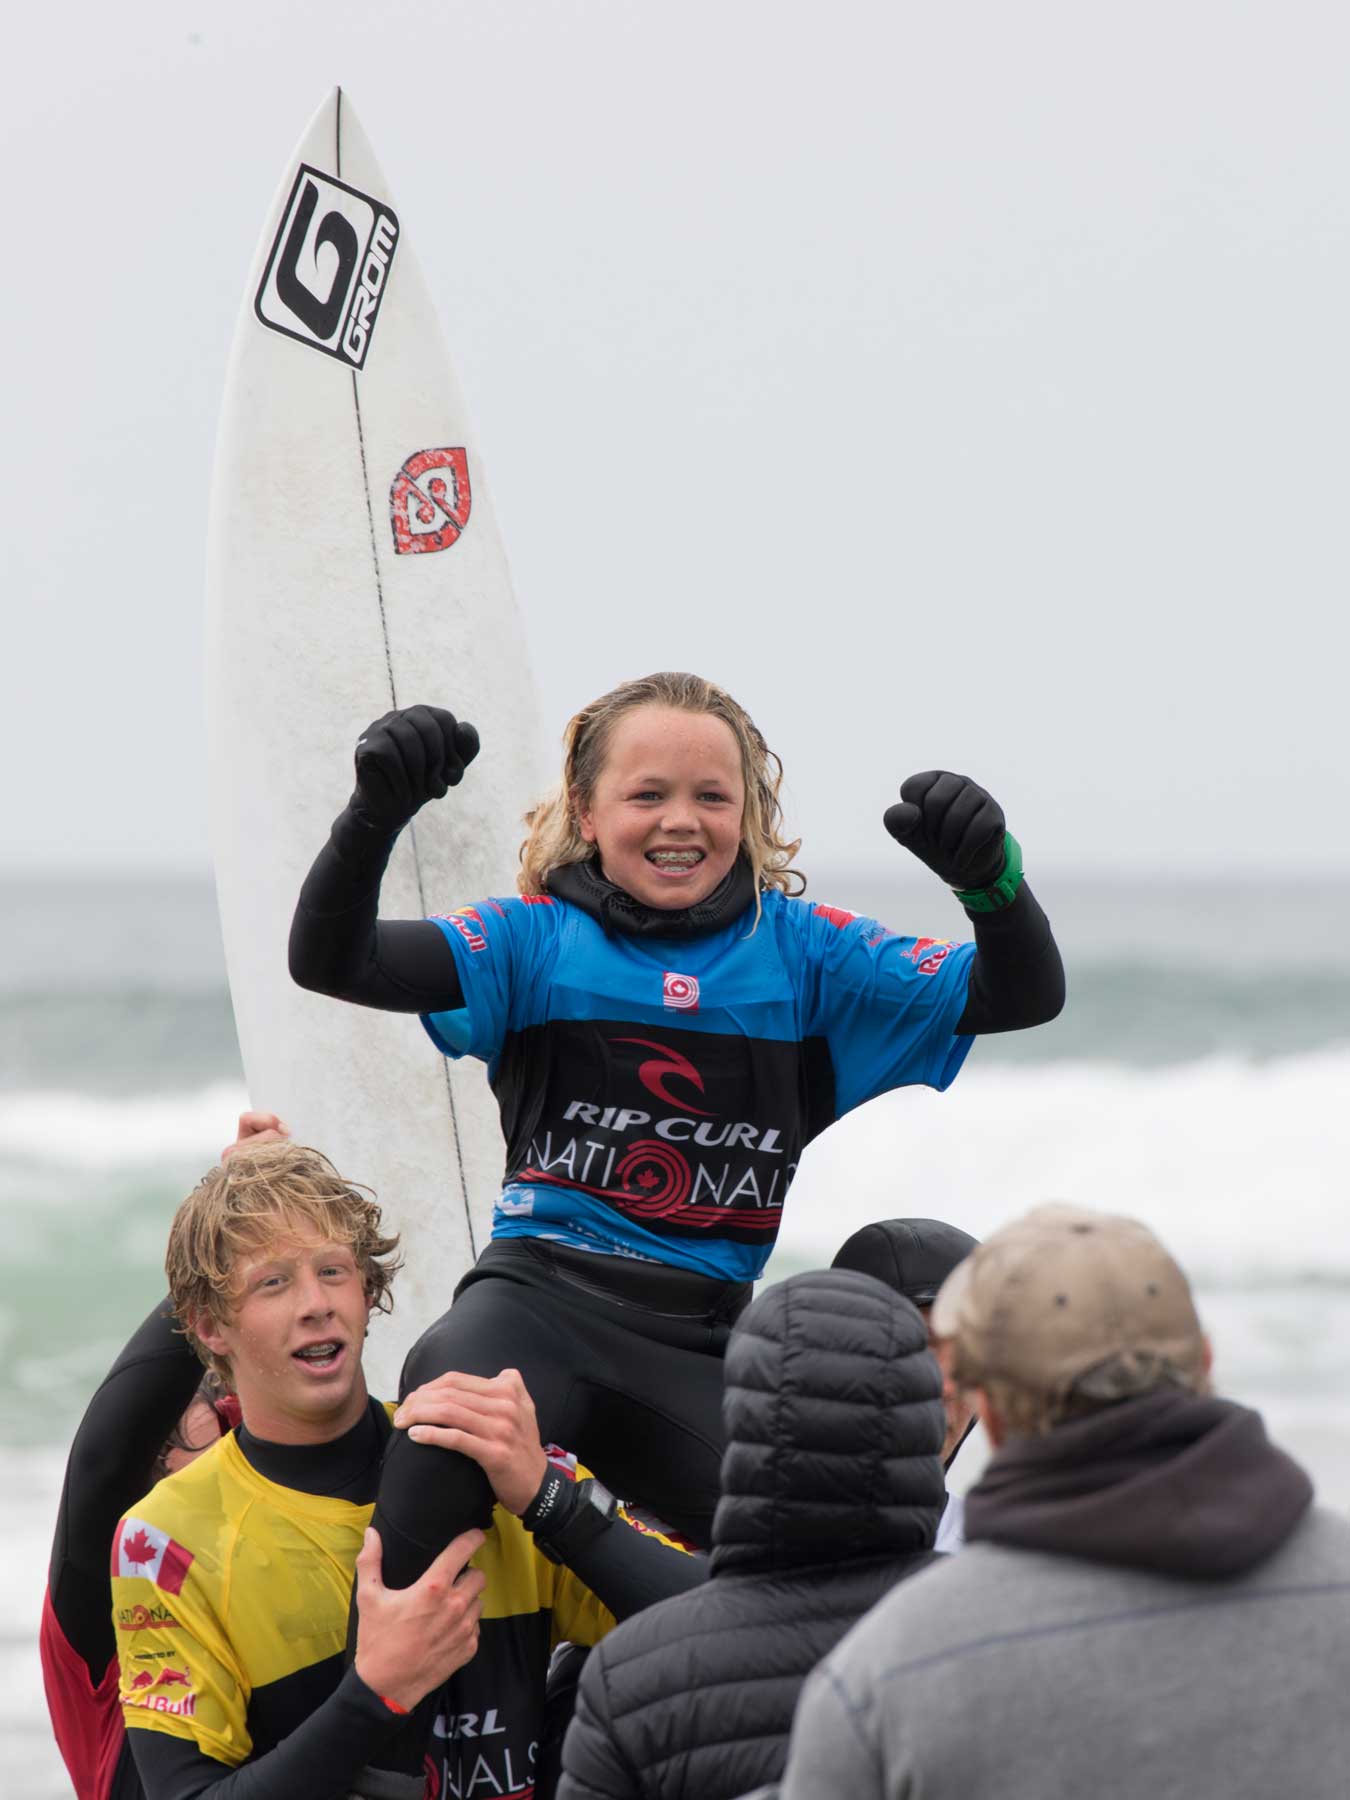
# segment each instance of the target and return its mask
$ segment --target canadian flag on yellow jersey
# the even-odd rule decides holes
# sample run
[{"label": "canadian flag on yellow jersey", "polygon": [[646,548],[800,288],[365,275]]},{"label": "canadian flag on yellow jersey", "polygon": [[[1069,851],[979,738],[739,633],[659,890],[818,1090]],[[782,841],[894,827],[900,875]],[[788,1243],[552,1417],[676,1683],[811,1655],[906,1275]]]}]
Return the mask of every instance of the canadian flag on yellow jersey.
[{"label": "canadian flag on yellow jersey", "polygon": [[166,1593],[176,1594],[180,1591],[188,1569],[193,1561],[192,1553],[174,1540],[165,1531],[129,1515],[119,1525],[113,1544],[111,1560],[111,1572],[113,1576],[146,1578]]}]

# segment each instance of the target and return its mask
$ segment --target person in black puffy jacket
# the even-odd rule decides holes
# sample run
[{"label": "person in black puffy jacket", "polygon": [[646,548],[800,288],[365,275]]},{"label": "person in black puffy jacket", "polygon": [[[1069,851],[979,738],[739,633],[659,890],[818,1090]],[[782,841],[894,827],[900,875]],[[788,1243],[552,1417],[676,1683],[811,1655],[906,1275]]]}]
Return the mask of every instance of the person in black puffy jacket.
[{"label": "person in black puffy jacket", "polygon": [[795,1276],[769,1289],[746,1310],[731,1334],[725,1365],[722,1495],[714,1516],[710,1579],[700,1587],[647,1609],[614,1630],[588,1657],[565,1745],[560,1800],[727,1800],[782,1776],[795,1701],[810,1670],[895,1583],[928,1564],[944,1502],[942,1380],[918,1309],[869,1274],[829,1269]]}]

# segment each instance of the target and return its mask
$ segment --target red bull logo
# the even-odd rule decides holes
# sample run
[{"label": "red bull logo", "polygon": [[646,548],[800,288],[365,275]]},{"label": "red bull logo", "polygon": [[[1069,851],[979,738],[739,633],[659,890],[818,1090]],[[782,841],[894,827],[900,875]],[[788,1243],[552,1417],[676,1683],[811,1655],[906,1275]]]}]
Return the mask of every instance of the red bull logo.
[{"label": "red bull logo", "polygon": [[190,1671],[185,1667],[181,1669],[166,1665],[157,1672],[146,1670],[138,1671],[129,1684],[130,1689],[140,1691],[159,1688],[181,1687],[187,1689],[191,1687]]},{"label": "red bull logo", "polygon": [[172,1698],[160,1692],[152,1692],[124,1698],[125,1706],[142,1708],[178,1717],[195,1717],[197,1696],[191,1692]]},{"label": "red bull logo", "polygon": [[933,975],[955,946],[950,940],[940,940],[930,937],[920,937],[915,939],[911,947],[902,952],[916,967],[920,974]]},{"label": "red bull logo", "polygon": [[154,1711],[176,1717],[194,1717],[196,1710],[197,1696],[192,1689],[190,1672],[186,1666],[181,1668],[166,1665],[156,1673],[148,1670],[139,1672],[132,1680],[123,1696],[123,1705]]},{"label": "red bull logo", "polygon": [[471,906],[446,914],[432,915],[442,920],[458,933],[467,944],[471,952],[478,953],[487,949],[487,941],[480,928],[476,929],[468,921],[473,920],[481,929],[482,922],[480,914]]}]

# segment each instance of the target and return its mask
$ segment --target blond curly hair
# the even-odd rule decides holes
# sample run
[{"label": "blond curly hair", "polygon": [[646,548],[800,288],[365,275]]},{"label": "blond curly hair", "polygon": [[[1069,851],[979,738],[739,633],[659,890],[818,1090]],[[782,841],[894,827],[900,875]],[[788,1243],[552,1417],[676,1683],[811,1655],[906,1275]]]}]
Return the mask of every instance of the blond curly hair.
[{"label": "blond curly hair", "polygon": [[228,1361],[210,1352],[193,1331],[193,1321],[204,1316],[227,1323],[238,1296],[234,1275],[239,1260],[283,1236],[306,1242],[343,1244],[352,1250],[367,1296],[376,1310],[392,1310],[391,1283],[402,1261],[397,1255],[398,1236],[381,1233],[381,1210],[370,1191],[347,1181],[318,1150],[284,1142],[238,1148],[208,1173],[180,1206],[171,1225],[165,1263],[172,1305],[181,1328],[205,1365],[227,1382],[231,1379]]},{"label": "blond curly hair", "polygon": [[754,874],[757,894],[767,888],[798,894],[806,887],[806,877],[792,866],[801,840],[785,838],[780,800],[783,767],[746,711],[721,687],[690,673],[665,671],[622,684],[581,709],[569,722],[563,734],[564,759],[560,781],[524,818],[529,831],[520,849],[519,893],[528,897],[545,893],[548,874],[555,869],[593,857],[597,850],[580,833],[579,815],[591,802],[617,722],[631,711],[651,705],[713,716],[727,724],[739,746],[746,799],[741,822],[741,848]]}]

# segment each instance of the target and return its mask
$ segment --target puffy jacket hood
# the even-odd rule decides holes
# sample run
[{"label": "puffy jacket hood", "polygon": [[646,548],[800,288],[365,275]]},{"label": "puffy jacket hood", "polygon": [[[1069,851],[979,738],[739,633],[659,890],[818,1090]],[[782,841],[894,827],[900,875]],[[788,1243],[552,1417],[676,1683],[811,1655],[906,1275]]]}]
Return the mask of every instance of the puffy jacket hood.
[{"label": "puffy jacket hood", "polygon": [[916,1308],[870,1275],[830,1269],[791,1277],[765,1292],[747,1309],[732,1332],[725,1360],[723,1415],[727,1443],[722,1463],[722,1493],[713,1522],[712,1574],[901,1556],[931,1548],[946,1495],[938,1453],[945,1435],[940,1371],[927,1349],[926,1327]]},{"label": "puffy jacket hood", "polygon": [[1038,1437],[1010,1439],[966,1498],[965,1536],[1195,1579],[1227,1579],[1253,1568],[1283,1543],[1311,1503],[1313,1488],[1302,1468],[1268,1441],[1260,1415],[1231,1402],[1167,1389],[1109,1407]]}]

